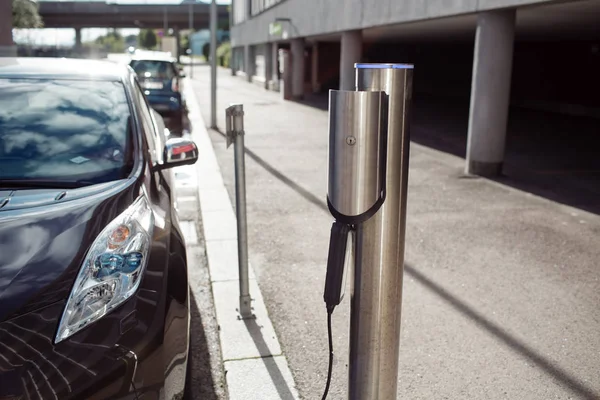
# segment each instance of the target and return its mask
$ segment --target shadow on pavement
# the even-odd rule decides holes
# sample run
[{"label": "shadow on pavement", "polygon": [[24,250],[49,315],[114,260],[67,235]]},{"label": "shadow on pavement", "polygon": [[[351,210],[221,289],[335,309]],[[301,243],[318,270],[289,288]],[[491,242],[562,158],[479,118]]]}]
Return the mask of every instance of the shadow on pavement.
[{"label": "shadow on pavement", "polygon": [[[263,357],[261,359],[265,365],[265,366],[278,393],[281,400],[294,400],[294,397],[285,380],[278,365],[273,357]],[[244,322],[260,354],[267,354],[271,352],[264,339],[261,331],[261,327],[257,324],[255,319],[245,319]]]},{"label": "shadow on pavement", "polygon": [[189,60],[182,60],[178,63],[184,66],[190,66],[190,65],[195,67],[200,66],[209,66],[210,64],[206,61],[204,61],[194,60],[190,62]]},{"label": "shadow on pavement", "polygon": [[186,107],[186,109],[184,113],[183,130],[185,132],[192,132],[193,126],[191,121],[189,118],[189,112]]},{"label": "shadow on pavement", "polygon": [[[477,324],[480,328],[498,339],[514,351],[520,354],[535,364],[548,375],[565,385],[582,398],[592,400],[600,398],[593,390],[581,383],[578,379],[513,336],[504,329],[469,306],[454,295],[410,265],[405,265],[405,271],[408,275],[449,304],[456,310]],[[319,199],[307,190],[303,188],[250,150],[246,147],[246,154],[260,165],[267,171],[307,200],[329,214],[328,208],[324,200]],[[253,335],[258,348],[267,350],[264,343],[257,342],[257,338]],[[277,374],[281,375],[277,368]]]},{"label": "shadow on pavement", "polygon": [[[492,180],[551,200],[600,215],[600,121],[592,118],[570,116],[547,112],[511,108],[508,127],[503,175]],[[411,140],[415,143],[463,158],[466,154],[469,109],[469,99],[454,100],[422,96],[415,96],[411,126]],[[328,94],[311,94],[296,103],[328,111]]]},{"label": "shadow on pavement", "polygon": [[199,399],[206,400],[219,400],[214,388],[214,384],[211,367],[210,354],[204,329],[202,322],[202,317],[197,307],[195,298],[190,290],[190,312],[191,316],[190,331],[190,356],[188,364],[188,380],[185,393],[185,400],[192,400]]},{"label": "shadow on pavement", "polygon": [[311,94],[305,94],[304,98],[300,100],[290,100],[296,103],[308,106],[319,109],[324,111],[328,111],[329,105],[328,94],[319,93],[315,94],[309,93]]},{"label": "shadow on pavement", "polygon": [[[497,182],[564,204],[600,215],[600,158],[597,153],[600,148],[600,122],[592,118],[567,116],[554,113],[511,108],[507,132],[505,158],[502,176],[491,179]],[[447,100],[421,98],[414,102],[413,121],[411,125],[411,140],[416,143],[464,158],[466,154],[469,110],[468,101],[460,101],[452,103]]]},{"label": "shadow on pavement", "polygon": [[553,364],[552,361],[546,358],[517,339],[500,326],[491,321],[438,284],[424,275],[415,268],[405,263],[405,269],[406,273],[448,303],[456,310],[467,317],[481,328],[490,333],[513,350],[522,355],[541,368],[544,372],[565,385],[583,399],[594,400],[600,398],[600,393],[595,393],[593,389],[587,387],[576,378],[558,366]]},{"label": "shadow on pavement", "polygon": [[[245,147],[245,153],[252,159],[260,165],[266,170],[278,179],[298,193],[308,201],[317,206],[322,208],[328,212],[328,209],[324,201],[311,193],[280,172],[251,150]],[[224,137],[226,137],[225,133],[220,130],[218,127],[215,131]]]}]

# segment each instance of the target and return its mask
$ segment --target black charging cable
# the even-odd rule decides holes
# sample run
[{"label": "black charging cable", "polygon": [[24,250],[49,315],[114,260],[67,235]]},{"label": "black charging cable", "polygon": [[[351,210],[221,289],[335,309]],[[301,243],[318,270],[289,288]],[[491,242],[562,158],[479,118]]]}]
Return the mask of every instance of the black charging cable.
[{"label": "black charging cable", "polygon": [[329,345],[329,361],[327,379],[325,388],[324,393],[321,400],[326,400],[329,390],[332,376],[333,362],[334,356],[333,349],[332,326],[332,309],[331,312],[328,308],[327,315],[328,341]]},{"label": "black charging cable", "polygon": [[332,376],[333,362],[334,359],[332,329],[332,314],[335,308],[341,301],[342,295],[345,261],[349,234],[352,229],[351,225],[335,221],[332,226],[331,230],[325,287],[324,292],[324,300],[326,304],[327,312],[327,322],[329,349],[329,362],[327,380],[325,389],[322,400],[326,400],[329,390]]}]

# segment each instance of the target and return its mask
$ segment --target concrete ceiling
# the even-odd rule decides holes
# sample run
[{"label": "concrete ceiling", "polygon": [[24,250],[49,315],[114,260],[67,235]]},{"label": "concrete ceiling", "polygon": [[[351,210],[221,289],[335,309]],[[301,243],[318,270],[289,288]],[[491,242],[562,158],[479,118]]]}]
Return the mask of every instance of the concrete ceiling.
[{"label": "concrete ceiling", "polygon": [[[189,24],[189,18],[190,6],[186,4],[172,4],[168,5],[152,4],[119,4],[100,2],[66,1],[44,1],[39,3],[39,12],[46,28],[86,27],[131,28],[139,27],[148,28],[162,28],[166,18],[169,27],[178,27],[185,30]],[[195,3],[192,9],[194,13],[194,27],[198,29],[207,28],[209,24],[209,15],[210,5],[206,3]],[[218,19],[224,21],[228,20],[229,14],[226,5],[217,5]]]},{"label": "concrete ceiling", "polygon": [[[600,0],[575,1],[557,2],[549,5],[522,7],[517,10],[517,40],[600,40]],[[412,42],[425,41],[470,41],[474,39],[476,24],[476,13],[452,17],[435,19],[410,23],[383,26],[365,29],[363,33],[365,42],[397,42],[408,41]],[[340,41],[340,32],[328,35],[310,39],[322,41]]]}]

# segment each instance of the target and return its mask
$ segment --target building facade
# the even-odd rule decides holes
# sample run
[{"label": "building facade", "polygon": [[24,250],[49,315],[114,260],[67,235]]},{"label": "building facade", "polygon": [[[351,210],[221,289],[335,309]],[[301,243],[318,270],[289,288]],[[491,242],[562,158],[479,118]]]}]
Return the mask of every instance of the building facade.
[{"label": "building facade", "polygon": [[[415,64],[415,92],[449,98],[470,98],[465,172],[482,175],[498,175],[502,170],[509,106],[514,105],[592,116],[600,115],[600,104],[597,95],[600,85],[595,69],[600,67],[599,40],[600,1],[505,0],[232,0],[232,24],[233,70],[241,75],[268,88],[278,88],[284,73],[289,81],[293,98],[300,98],[306,94],[334,88],[354,89],[354,62],[402,62]],[[558,73],[570,75],[569,80],[556,78]],[[571,60],[557,66],[557,58]],[[287,70],[282,64],[284,54]]]}]

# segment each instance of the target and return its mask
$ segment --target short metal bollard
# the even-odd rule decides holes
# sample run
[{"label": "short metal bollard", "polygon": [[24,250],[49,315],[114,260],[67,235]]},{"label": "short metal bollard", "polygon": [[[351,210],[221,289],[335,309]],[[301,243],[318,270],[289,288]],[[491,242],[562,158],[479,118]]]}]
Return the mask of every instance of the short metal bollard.
[{"label": "short metal bollard", "polygon": [[245,164],[244,157],[245,153],[244,140],[244,113],[242,104],[232,104],[226,110],[226,129],[227,149],[233,142],[234,146],[235,172],[236,202],[237,234],[238,250],[239,280],[240,289],[239,304],[239,313],[241,319],[253,318],[249,288],[247,225],[246,210]]}]

